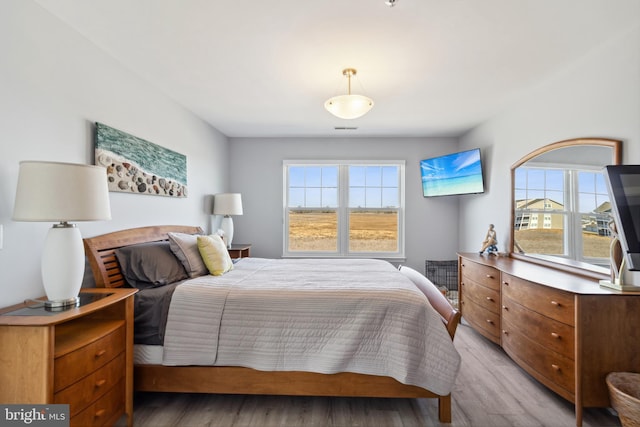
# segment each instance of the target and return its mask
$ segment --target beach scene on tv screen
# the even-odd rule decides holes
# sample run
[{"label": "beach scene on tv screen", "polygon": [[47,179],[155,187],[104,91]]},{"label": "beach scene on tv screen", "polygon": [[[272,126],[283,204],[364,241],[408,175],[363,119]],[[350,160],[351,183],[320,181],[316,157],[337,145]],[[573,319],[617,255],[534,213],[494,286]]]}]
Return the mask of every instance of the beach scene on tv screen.
[{"label": "beach scene on tv screen", "polygon": [[480,193],[484,191],[480,154],[480,150],[472,150],[430,159],[420,161],[421,169],[423,193],[425,197],[461,194]]}]

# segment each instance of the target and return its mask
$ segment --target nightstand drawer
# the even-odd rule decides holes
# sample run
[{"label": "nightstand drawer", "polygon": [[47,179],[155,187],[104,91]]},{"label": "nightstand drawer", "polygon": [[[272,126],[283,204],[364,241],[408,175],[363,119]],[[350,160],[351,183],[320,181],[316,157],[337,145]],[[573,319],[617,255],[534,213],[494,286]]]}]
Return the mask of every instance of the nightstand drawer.
[{"label": "nightstand drawer", "polygon": [[124,411],[125,403],[125,394],[124,379],[114,387],[97,401],[75,416],[71,418],[70,426],[75,427],[75,426],[82,427],[90,426],[95,427],[114,423],[118,419],[112,419]]},{"label": "nightstand drawer", "polygon": [[81,411],[94,401],[104,394],[116,384],[122,380],[125,369],[125,353],[121,354],[101,368],[81,380],[62,390],[54,395],[54,403],[66,404],[70,404],[71,417]]},{"label": "nightstand drawer", "polygon": [[80,348],[55,359],[54,366],[54,392],[59,391],[70,385],[104,365],[125,349],[125,326],[123,321],[122,325],[110,333]]}]

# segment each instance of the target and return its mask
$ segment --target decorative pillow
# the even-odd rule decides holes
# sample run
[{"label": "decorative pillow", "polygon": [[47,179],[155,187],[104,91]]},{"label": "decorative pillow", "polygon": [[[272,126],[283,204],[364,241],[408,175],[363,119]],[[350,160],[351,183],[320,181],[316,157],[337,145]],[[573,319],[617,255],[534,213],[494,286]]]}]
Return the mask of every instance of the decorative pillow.
[{"label": "decorative pillow", "polygon": [[210,236],[197,236],[197,245],[202,258],[210,274],[217,276],[224,274],[233,268],[233,264],[225,244],[220,236],[216,235]]},{"label": "decorative pillow", "polygon": [[169,232],[168,234],[169,242],[171,250],[180,261],[190,278],[198,277],[208,274],[209,272],[200,254],[197,243],[197,235],[193,235],[182,233]]},{"label": "decorative pillow", "polygon": [[132,286],[141,289],[162,286],[182,280],[187,279],[188,276],[183,266],[170,249],[169,242],[164,241],[139,244],[125,247],[116,250],[115,254],[120,264],[121,270],[127,282]]}]

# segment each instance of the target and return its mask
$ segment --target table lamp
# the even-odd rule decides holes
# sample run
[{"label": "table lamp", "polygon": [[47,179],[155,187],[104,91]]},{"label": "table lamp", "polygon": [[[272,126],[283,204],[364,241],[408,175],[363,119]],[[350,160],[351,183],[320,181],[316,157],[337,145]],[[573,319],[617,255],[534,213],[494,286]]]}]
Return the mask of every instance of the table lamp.
[{"label": "table lamp", "polygon": [[41,263],[42,279],[47,298],[45,308],[56,309],[78,305],[85,264],[85,257],[83,243],[79,229],[69,221],[90,221],[111,219],[106,171],[104,167],[80,164],[39,161],[21,161],[20,165],[13,217],[14,221],[41,222],[59,222],[50,229],[45,240]]},{"label": "table lamp", "polygon": [[231,215],[242,215],[243,213],[242,202],[240,193],[223,193],[214,195],[213,215],[224,215],[221,224],[221,229],[223,230],[227,243],[227,247],[231,247],[234,231],[233,221],[232,220]]}]

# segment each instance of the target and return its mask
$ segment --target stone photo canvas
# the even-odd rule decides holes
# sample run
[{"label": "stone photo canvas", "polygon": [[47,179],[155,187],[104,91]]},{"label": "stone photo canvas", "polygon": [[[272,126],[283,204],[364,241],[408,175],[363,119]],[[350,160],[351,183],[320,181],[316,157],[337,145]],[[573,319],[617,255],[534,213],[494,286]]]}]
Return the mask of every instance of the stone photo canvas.
[{"label": "stone photo canvas", "polygon": [[170,197],[187,197],[187,171],[186,156],[124,132],[100,123],[96,123],[95,154],[95,164],[106,168],[109,191],[163,196]]}]

